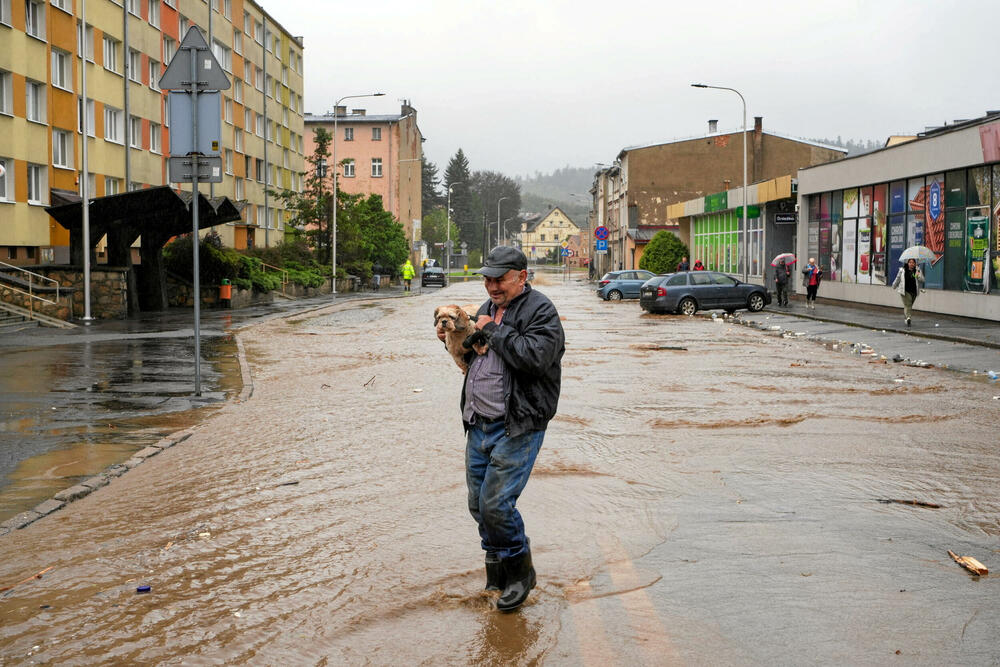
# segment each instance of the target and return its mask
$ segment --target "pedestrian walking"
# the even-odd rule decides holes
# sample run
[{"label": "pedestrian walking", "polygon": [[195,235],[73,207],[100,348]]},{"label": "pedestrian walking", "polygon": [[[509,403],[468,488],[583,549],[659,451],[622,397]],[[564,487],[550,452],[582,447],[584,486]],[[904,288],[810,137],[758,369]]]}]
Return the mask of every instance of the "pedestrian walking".
[{"label": "pedestrian walking", "polygon": [[402,268],[401,273],[404,285],[404,292],[411,292],[411,282],[415,275],[415,270],[409,258],[407,259]]},{"label": "pedestrian walking", "polygon": [[823,272],[815,262],[815,258],[809,258],[808,265],[802,269],[803,279],[806,285],[807,293],[806,302],[807,308],[814,310],[817,292],[822,278]]},{"label": "pedestrian walking", "polygon": [[900,295],[902,302],[905,321],[907,328],[911,326],[912,307],[919,292],[923,287],[925,281],[922,273],[918,267],[915,259],[911,258],[899,269],[892,286]]},{"label": "pedestrian walking", "polygon": [[684,256],[677,266],[676,269],[677,272],[686,271],[690,271],[690,264],[688,260],[688,257]]},{"label": "pedestrian walking", "polygon": [[508,612],[520,606],[536,583],[529,542],[516,502],[527,482],[544,437],[547,424],[555,414],[560,393],[561,367],[565,338],[559,315],[551,301],[527,282],[527,259],[519,249],[501,245],[491,250],[481,270],[489,298],[479,308],[475,327],[483,333],[489,350],[481,356],[471,352],[460,404],[466,435],[466,469],[469,511],[477,523],[485,558],[486,590],[501,590],[496,608]]},{"label": "pedestrian walking", "polygon": [[694,271],[702,271],[706,270],[705,267],[700,259],[695,261],[693,268]]},{"label": "pedestrian walking", "polygon": [[788,284],[791,273],[783,258],[774,268],[777,300],[779,306],[788,306]]}]

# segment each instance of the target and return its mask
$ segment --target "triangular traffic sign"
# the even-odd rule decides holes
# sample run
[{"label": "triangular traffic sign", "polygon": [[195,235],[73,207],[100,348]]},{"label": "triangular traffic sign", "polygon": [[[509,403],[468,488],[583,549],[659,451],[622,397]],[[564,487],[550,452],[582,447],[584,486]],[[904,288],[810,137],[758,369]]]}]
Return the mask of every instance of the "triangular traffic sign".
[{"label": "triangular traffic sign", "polygon": [[159,87],[163,90],[191,90],[191,59],[195,57],[197,84],[197,90],[225,90],[230,88],[231,84],[220,64],[211,51],[200,29],[195,26],[191,26],[159,81]]}]

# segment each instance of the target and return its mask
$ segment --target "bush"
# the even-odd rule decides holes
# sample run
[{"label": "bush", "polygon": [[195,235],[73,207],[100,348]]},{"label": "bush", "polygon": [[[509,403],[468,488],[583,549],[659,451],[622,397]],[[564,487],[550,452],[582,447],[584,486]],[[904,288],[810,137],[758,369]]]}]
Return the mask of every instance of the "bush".
[{"label": "bush", "polygon": [[654,272],[658,274],[674,272],[682,258],[690,255],[687,246],[674,234],[664,230],[657,232],[647,245],[639,262],[639,268]]}]

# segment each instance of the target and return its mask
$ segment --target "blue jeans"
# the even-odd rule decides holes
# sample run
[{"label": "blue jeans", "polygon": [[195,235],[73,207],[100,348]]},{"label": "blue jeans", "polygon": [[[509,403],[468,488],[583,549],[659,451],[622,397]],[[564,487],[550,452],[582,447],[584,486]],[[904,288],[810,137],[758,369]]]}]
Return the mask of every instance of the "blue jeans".
[{"label": "blue jeans", "polygon": [[478,525],[483,550],[505,559],[517,556],[527,551],[527,541],[521,516],[515,505],[527,482],[544,437],[544,431],[534,431],[511,438],[506,437],[503,420],[492,423],[476,424],[469,429],[467,437],[466,462],[469,510]]}]

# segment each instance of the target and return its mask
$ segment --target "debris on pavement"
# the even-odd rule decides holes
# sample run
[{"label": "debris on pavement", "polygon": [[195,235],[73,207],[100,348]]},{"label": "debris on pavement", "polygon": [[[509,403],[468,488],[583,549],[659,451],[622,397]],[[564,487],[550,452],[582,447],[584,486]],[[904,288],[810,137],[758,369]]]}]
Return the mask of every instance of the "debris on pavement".
[{"label": "debris on pavement", "polygon": [[0,592],[5,592],[14,588],[17,586],[35,579],[41,579],[45,573],[49,572],[50,570],[54,569],[54,566],[50,566],[33,575],[22,580],[10,586],[0,587]]},{"label": "debris on pavement", "polygon": [[964,568],[977,575],[984,575],[988,574],[988,570],[983,564],[973,557],[969,556],[958,556],[949,549],[948,553],[952,558],[956,562]]},{"label": "debris on pavement", "polygon": [[934,508],[941,508],[942,505],[925,501],[901,499],[885,498],[876,498],[877,502],[888,504],[890,503],[905,504],[921,507]]},{"label": "debris on pavement", "polygon": [[139,594],[148,593],[151,591],[151,587],[148,585],[141,585],[136,588],[136,593]]}]

